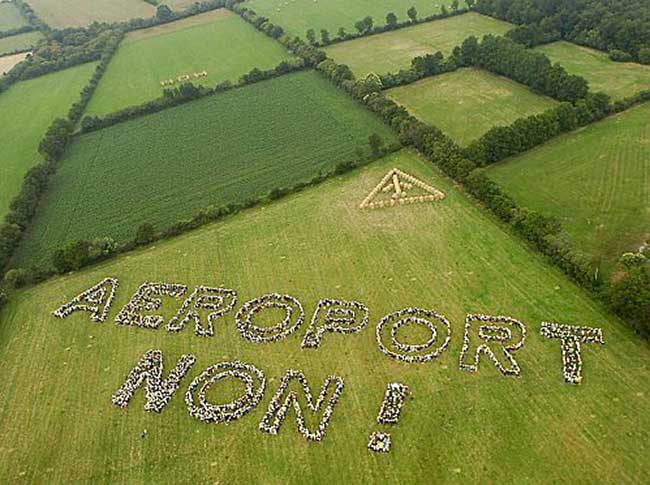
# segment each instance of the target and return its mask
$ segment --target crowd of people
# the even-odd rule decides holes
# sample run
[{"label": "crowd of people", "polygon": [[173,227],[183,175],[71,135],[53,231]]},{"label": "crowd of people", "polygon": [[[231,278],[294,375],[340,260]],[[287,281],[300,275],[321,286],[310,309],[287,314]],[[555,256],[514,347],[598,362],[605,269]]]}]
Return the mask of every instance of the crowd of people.
[{"label": "crowd of people", "polygon": [[[415,177],[396,168],[393,168],[384,176],[380,182],[366,197],[360,205],[360,209],[373,209],[387,207],[392,207],[396,205],[438,201],[445,198],[445,194],[439,190],[423,182]],[[409,196],[406,191],[411,189],[416,187],[427,193],[425,195]],[[393,192],[390,199],[380,200],[375,200],[380,192]]]},{"label": "crowd of people", "polygon": [[583,363],[581,353],[581,343],[591,343],[604,344],[602,329],[598,328],[574,326],[554,323],[543,322],[541,328],[541,335],[549,339],[560,339],[563,365],[563,375],[565,382],[572,384],[580,384],[582,380],[582,369]]},{"label": "crowd of people", "polygon": [[115,278],[105,278],[104,280],[73,298],[70,302],[63,305],[53,312],[54,316],[61,319],[65,319],[73,313],[79,311],[88,312],[93,322],[100,323],[104,322],[108,316],[114,300],[119,281]]},{"label": "crowd of people", "polygon": [[[181,332],[189,322],[194,322],[195,326],[195,335],[202,337],[212,337],[214,334],[214,322],[218,319],[224,316],[234,309],[237,303],[237,292],[233,289],[199,286],[194,291],[189,298],[186,299],[178,312],[167,324],[167,330],[171,332]],[[202,321],[200,311],[207,311],[211,312],[207,316],[207,321]]]},{"label": "crowd of people", "polygon": [[377,419],[378,424],[397,424],[406,399],[410,393],[410,389],[404,384],[395,382],[388,384]]},{"label": "crowd of people", "polygon": [[369,311],[367,306],[362,303],[355,301],[351,301],[328,299],[321,299],[318,304],[306,333],[301,343],[302,348],[309,348],[316,349],[320,347],[322,337],[326,332],[344,334],[355,334],[360,332],[365,329],[369,321]]},{"label": "crowd of people", "polygon": [[[449,321],[443,316],[428,310],[413,308],[407,308],[388,315],[381,320],[376,329],[376,338],[381,352],[401,362],[410,363],[420,363],[429,362],[435,359],[448,348],[451,338],[451,326]],[[419,325],[428,329],[431,334],[429,340],[421,344],[406,344],[399,341],[398,334],[401,329],[409,325]],[[387,328],[390,328],[390,349],[384,341],[384,333]],[[446,336],[442,339],[439,333],[439,328],[444,328]]]},{"label": "crowd of people", "polygon": [[[259,425],[259,429],[264,432],[275,435],[279,432],[281,426],[284,421],[291,406],[294,408],[299,432],[309,440],[319,442],[325,437],[329,422],[342,393],[344,388],[344,380],[340,377],[331,375],[327,377],[320,394],[315,401],[313,397],[307,379],[302,371],[294,370],[289,370],[282,378],[280,386],[271,401],[268,409]],[[314,413],[318,413],[323,410],[317,429],[313,431],[308,427],[296,393],[288,390],[290,383],[296,379],[302,386],[309,410]],[[325,404],[328,394],[330,395],[326,405]]]},{"label": "crowd of people", "polygon": [[386,453],[390,452],[391,446],[391,437],[390,433],[380,432],[373,432],[370,437],[368,445],[368,450],[375,452]]},{"label": "crowd of people", "polygon": [[[461,371],[477,372],[481,353],[486,354],[504,376],[520,376],[521,370],[512,353],[522,348],[525,343],[526,335],[526,328],[524,324],[512,318],[504,316],[493,316],[477,314],[467,316],[459,362],[459,367]],[[510,365],[504,365],[499,357],[493,352],[489,342],[497,342],[503,351],[503,356]],[[468,362],[470,358],[469,354],[472,347],[472,336],[475,332],[481,343],[475,346],[474,354],[472,360]],[[522,334],[519,340],[513,339],[512,332],[514,328]],[[476,333],[473,329],[476,323],[479,327]]]},{"label": "crowd of people", "polygon": [[184,285],[158,282],[144,282],[138,289],[131,299],[120,311],[115,318],[115,323],[121,325],[129,325],[152,329],[157,329],[164,320],[163,316],[157,315],[143,315],[142,312],[159,311],[162,305],[162,301],[159,297],[165,296],[179,299],[186,294],[188,288]]},{"label": "crowd of people", "polygon": [[[238,312],[236,316],[236,324],[239,331],[246,339],[254,343],[271,343],[282,339],[297,331],[304,322],[305,314],[301,303],[295,298],[289,295],[282,295],[275,293],[263,295],[244,304]],[[269,327],[262,327],[255,325],[254,318],[262,312],[268,309],[279,309],[285,312],[285,318],[279,323]]]},{"label": "crowd of people", "polygon": [[176,366],[169,374],[167,378],[163,380],[163,355],[161,350],[154,349],[147,352],[129,374],[124,384],[116,391],[112,397],[113,404],[124,409],[129,403],[134,394],[144,381],[146,382],[146,399],[145,410],[160,413],[170,400],[179,387],[182,380],[196,362],[196,357],[189,354],[183,355]]},{"label": "crowd of people", "polygon": [[[264,373],[254,365],[236,361],[231,362],[224,362],[211,366],[192,381],[185,395],[185,401],[190,415],[195,418],[206,423],[223,423],[227,424],[244,416],[253,410],[260,402],[265,394],[266,380]],[[227,403],[215,405],[208,401],[207,392],[214,384],[226,378],[234,378],[244,382],[246,389],[244,395]]]}]

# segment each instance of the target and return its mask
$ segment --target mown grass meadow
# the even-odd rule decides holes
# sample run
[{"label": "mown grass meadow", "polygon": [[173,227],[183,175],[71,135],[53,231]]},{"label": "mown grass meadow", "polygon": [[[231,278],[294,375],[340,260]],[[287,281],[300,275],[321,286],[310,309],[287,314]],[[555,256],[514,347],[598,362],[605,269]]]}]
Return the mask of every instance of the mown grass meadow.
[{"label": "mown grass meadow", "polygon": [[369,152],[368,139],[372,133],[380,134],[387,143],[395,140],[392,132],[370,113],[359,106],[314,72],[308,71],[277,78],[203,99],[82,136],[75,142],[52,180],[50,189],[20,251],[19,265],[48,262],[52,251],[70,241],[108,236],[123,242],[134,237],[136,228],[144,222],[152,222],[159,231],[190,217],[205,208],[243,202],[259,197],[276,188],[288,188],[331,170],[340,162],[357,160],[356,151]]},{"label": "mown grass meadow", "polygon": [[28,32],[28,33],[7,37],[0,39],[0,56],[22,50],[28,49],[32,47],[42,38],[42,34],[39,32]]},{"label": "mown grass meadow", "polygon": [[416,26],[335,44],[325,49],[329,56],[338,63],[348,65],[359,78],[371,73],[383,74],[409,68],[414,57],[441,51],[446,55],[450,54],[454,47],[458,46],[468,37],[472,35],[480,38],[487,34],[502,35],[513,28],[511,24],[472,12],[462,15],[416,25]]},{"label": "mown grass meadow", "polygon": [[[624,325],[606,314],[588,297],[479,210],[423,160],[403,152],[305,192],[72,275],[18,292],[0,315],[0,445],[4,458],[0,481],[111,481],[252,483],[257,481],[291,483],[380,481],[385,482],[647,482],[650,476],[647,464],[650,392],[650,349]],[[309,316],[321,297],[355,299],[370,306],[370,326],[358,336],[326,335],[320,350],[300,351],[304,328],[281,342],[264,345],[251,344],[238,335],[232,314],[217,323],[214,338],[198,339],[189,327],[179,334],[90,322],[86,316],[78,314],[57,321],[49,312],[106,276],[118,277],[120,286],[111,317],[146,280],[234,287],[242,303],[270,291],[285,292],[299,298]],[[254,412],[229,426],[203,424],[189,416],[182,398],[190,381],[211,364],[236,359],[252,363],[265,371],[268,381],[264,400]],[[329,373],[344,377],[346,386],[323,443],[308,443],[296,430],[293,411],[276,438],[259,432],[257,428],[282,375],[290,368],[304,370],[315,393]],[[437,310],[452,321],[452,340],[449,350],[430,364],[402,364],[383,355],[375,344],[374,327],[383,315],[410,305]],[[469,311],[514,316],[530,329],[526,346],[515,355],[522,368],[521,378],[505,378],[485,359],[476,374],[458,371],[463,319]],[[142,389],[124,411],[111,405],[111,397],[144,352],[157,347],[164,352],[167,372],[183,353],[194,353],[199,360],[162,414],[145,413]],[[395,166],[446,192],[445,201],[372,211],[359,210],[359,201]],[[578,387],[562,383],[560,343],[541,339],[538,326],[545,320],[604,328],[606,346],[583,345],[584,382]],[[407,383],[412,392],[397,426],[382,429],[375,420],[388,382]],[[391,431],[394,448],[389,455],[372,455],[366,447],[371,430]],[[216,402],[225,402],[230,394],[220,383],[209,395]],[[168,319],[179,304],[165,299],[162,312]]]},{"label": "mown grass meadow", "polygon": [[482,70],[471,68],[464,68],[456,71],[424,79],[415,83],[388,90],[388,95],[398,103],[404,106],[416,117],[441,129],[459,144],[466,145],[478,138],[491,128],[497,126],[507,125],[522,117],[540,113],[554,106],[556,102],[549,98],[535,94],[530,89],[511,80]]},{"label": "mown grass meadow", "polygon": [[569,73],[584,77],[589,83],[592,91],[603,91],[614,99],[620,99],[636,94],[637,92],[650,89],[650,67],[636,63],[623,63],[610,60],[607,53],[576,45],[568,42],[561,41],[537,47],[536,50],[545,54],[554,62],[558,63],[565,67]]},{"label": "mown grass meadow", "polygon": [[114,22],[126,21],[132,18],[148,18],[154,16],[156,11],[154,6],[144,1],[138,0],[30,0],[29,5],[41,19],[53,28],[62,29],[68,27],[84,27],[96,21],[109,23]]},{"label": "mown grass meadow", "polygon": [[78,100],[80,91],[90,78],[96,64],[87,64],[15,84],[8,90],[0,95],[0,169],[0,217],[4,217],[11,200],[20,190],[23,178],[28,169],[40,161],[38,146],[43,135],[55,117],[65,117],[71,104]]},{"label": "mown grass meadow", "polygon": [[355,32],[354,23],[370,15],[374,21],[375,25],[384,25],[386,21],[386,15],[391,12],[395,13],[400,22],[408,19],[407,10],[412,6],[416,7],[420,17],[441,13],[442,4],[449,9],[452,0],[356,0],[352,2],[345,0],[249,0],[243,5],[268,18],[273,22],[282,26],[292,35],[303,37],[308,29],[314,29],[318,35],[321,29],[327,29],[333,37],[342,26],[348,32]]},{"label": "mown grass meadow", "polygon": [[575,132],[557,138],[527,153],[489,168],[489,175],[521,204],[557,217],[578,247],[590,256],[595,266],[609,274],[622,252],[635,251],[650,235],[650,155],[650,102]]},{"label": "mown grass meadow", "polygon": [[87,110],[88,115],[101,115],[158,98],[164,93],[160,81],[198,72],[207,71],[207,77],[190,80],[195,84],[205,84],[214,86],[224,81],[235,81],[255,67],[264,70],[273,68],[282,61],[292,58],[281,46],[253,28],[236,15],[226,10],[218,10],[176,22],[129,34],[112,60]]},{"label": "mown grass meadow", "polygon": [[22,15],[17,7],[12,2],[4,2],[0,4],[0,32],[16,29],[25,26],[28,22]]}]

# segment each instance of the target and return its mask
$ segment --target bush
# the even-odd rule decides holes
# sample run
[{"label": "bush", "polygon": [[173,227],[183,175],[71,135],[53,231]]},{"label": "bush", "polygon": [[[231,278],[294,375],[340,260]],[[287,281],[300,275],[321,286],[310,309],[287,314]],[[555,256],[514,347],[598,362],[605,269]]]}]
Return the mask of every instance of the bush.
[{"label": "bush", "polygon": [[63,248],[56,250],[53,254],[52,261],[55,268],[59,273],[63,273],[78,270],[83,267],[107,257],[118,248],[114,240],[110,238],[104,238],[91,241],[82,240],[70,243]]},{"label": "bush", "polygon": [[613,284],[607,294],[608,300],[611,307],[618,315],[627,320],[639,331],[646,335],[650,334],[650,270],[646,267],[634,267],[622,278]]},{"label": "bush", "polygon": [[609,52],[609,57],[612,61],[619,62],[629,62],[633,60],[632,56],[626,52],[620,50],[614,49]]},{"label": "bush", "polygon": [[638,56],[638,59],[641,64],[650,65],[650,47],[640,49]]},{"label": "bush", "polygon": [[143,223],[137,228],[136,235],[134,241],[136,245],[145,245],[151,243],[155,238],[155,229],[152,224],[148,223]]},{"label": "bush", "polygon": [[4,277],[4,281],[9,287],[14,288],[18,288],[22,286],[28,282],[28,275],[26,271],[22,269],[11,269],[6,273]]}]

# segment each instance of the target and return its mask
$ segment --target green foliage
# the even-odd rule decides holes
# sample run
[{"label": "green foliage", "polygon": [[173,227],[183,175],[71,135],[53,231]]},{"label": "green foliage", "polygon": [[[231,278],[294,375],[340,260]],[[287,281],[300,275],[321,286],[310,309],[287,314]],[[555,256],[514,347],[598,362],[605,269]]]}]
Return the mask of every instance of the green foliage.
[{"label": "green foliage", "polygon": [[614,311],[623,318],[633,323],[638,330],[646,335],[650,335],[650,271],[647,267],[641,266],[637,266],[632,268],[626,273],[624,277],[614,283],[608,293],[609,302]]},{"label": "green foliage", "polygon": [[153,225],[149,223],[142,223],[138,228],[135,236],[134,241],[136,245],[145,245],[151,243],[155,238],[155,229]]},{"label": "green foliage", "polygon": [[90,241],[82,240],[68,243],[62,248],[55,251],[52,256],[52,263],[55,269],[60,273],[78,270],[94,262],[105,258],[111,254],[116,248],[116,243],[110,238],[103,238]]}]

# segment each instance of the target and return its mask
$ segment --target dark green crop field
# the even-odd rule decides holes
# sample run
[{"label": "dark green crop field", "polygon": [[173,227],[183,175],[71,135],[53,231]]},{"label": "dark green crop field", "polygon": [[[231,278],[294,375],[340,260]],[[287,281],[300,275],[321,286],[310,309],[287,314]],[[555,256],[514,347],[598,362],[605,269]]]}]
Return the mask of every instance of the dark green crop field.
[{"label": "dark green crop field", "polygon": [[361,148],[368,152],[368,136],[377,132],[388,142],[394,139],[390,131],[378,120],[313,72],[304,72],[279,78],[197,101],[80,137],[73,145],[53,180],[41,212],[26,239],[18,259],[20,264],[42,263],[48,259],[52,250],[72,240],[109,236],[121,241],[132,238],[139,223],[151,222],[161,230],[182,219],[192,217],[199,209],[257,198],[274,188],[288,187],[311,179],[319,173],[331,170],[337,163],[355,159],[355,150]]}]

